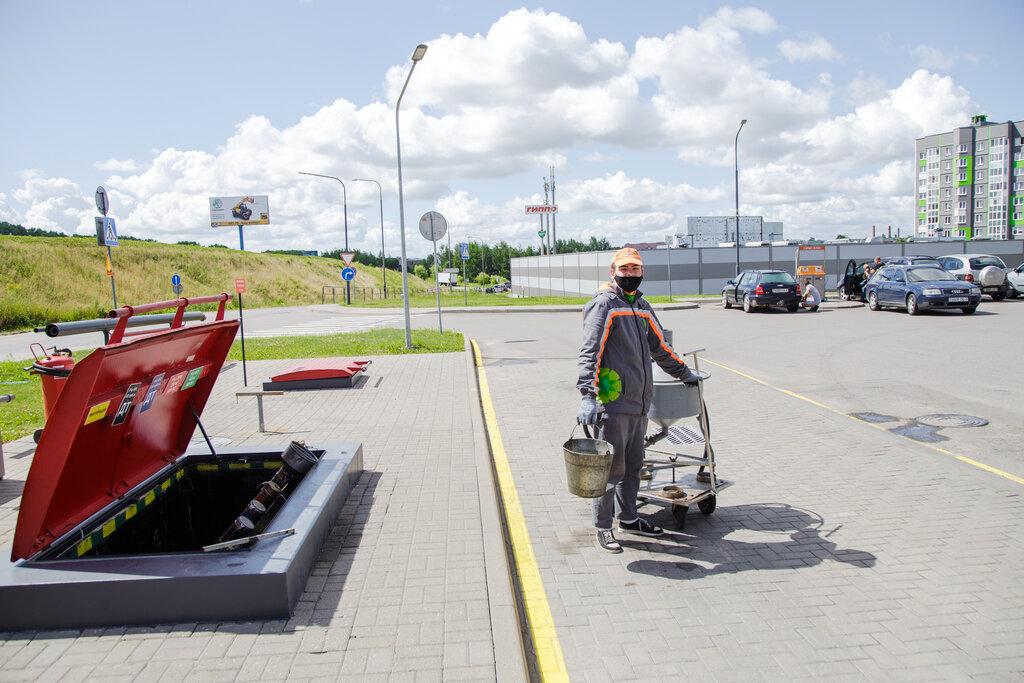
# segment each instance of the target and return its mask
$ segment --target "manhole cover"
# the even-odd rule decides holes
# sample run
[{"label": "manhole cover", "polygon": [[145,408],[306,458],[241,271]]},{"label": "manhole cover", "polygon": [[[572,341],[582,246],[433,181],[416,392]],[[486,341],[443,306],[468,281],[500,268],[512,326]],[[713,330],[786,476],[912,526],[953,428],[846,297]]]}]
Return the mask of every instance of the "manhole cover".
[{"label": "manhole cover", "polygon": [[978,427],[987,425],[990,422],[986,419],[968,415],[950,414],[932,414],[916,418],[917,422],[934,427],[943,428]]}]

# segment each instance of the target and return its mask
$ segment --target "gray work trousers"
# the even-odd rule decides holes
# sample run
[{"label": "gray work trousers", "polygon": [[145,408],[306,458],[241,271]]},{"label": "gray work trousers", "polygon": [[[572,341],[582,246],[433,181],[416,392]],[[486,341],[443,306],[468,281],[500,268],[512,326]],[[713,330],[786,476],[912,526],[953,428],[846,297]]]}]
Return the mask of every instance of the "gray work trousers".
[{"label": "gray work trousers", "polygon": [[632,521],[638,517],[636,504],[640,481],[639,475],[644,459],[644,444],[648,421],[646,415],[606,413],[595,427],[595,437],[609,442],[614,447],[614,455],[605,493],[600,497],[592,500],[592,521],[596,529],[611,529],[613,515],[621,520]]}]

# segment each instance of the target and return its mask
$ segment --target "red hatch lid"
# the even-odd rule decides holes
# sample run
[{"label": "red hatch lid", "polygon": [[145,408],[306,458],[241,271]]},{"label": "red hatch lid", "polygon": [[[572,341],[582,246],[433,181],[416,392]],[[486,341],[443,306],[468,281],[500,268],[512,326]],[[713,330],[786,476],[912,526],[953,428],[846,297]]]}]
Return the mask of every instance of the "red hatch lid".
[{"label": "red hatch lid", "polygon": [[280,373],[271,377],[272,382],[339,378],[350,377],[366,368],[372,361],[368,360],[355,360],[347,358],[326,358],[320,359],[308,360],[285,369]]},{"label": "red hatch lid", "polygon": [[[43,430],[24,488],[11,559],[29,558],[182,455],[186,449],[238,329],[238,320],[223,320],[225,295],[118,309],[110,315],[118,318],[179,304],[179,315],[190,302],[222,301],[217,320],[144,334],[121,342],[124,326],[114,332],[111,343],[98,349],[74,366]],[[128,315],[114,315],[128,309]]]}]

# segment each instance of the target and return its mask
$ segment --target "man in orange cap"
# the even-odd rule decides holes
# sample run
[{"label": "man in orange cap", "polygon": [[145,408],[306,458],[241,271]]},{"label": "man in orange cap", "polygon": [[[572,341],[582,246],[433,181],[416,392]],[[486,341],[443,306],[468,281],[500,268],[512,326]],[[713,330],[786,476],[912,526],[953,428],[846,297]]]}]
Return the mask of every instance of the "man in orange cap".
[{"label": "man in orange cap", "polygon": [[615,253],[611,262],[611,281],[604,284],[584,307],[583,340],[578,361],[578,388],[583,396],[576,420],[583,425],[595,425],[595,437],[613,444],[614,456],[605,494],[593,501],[592,520],[597,532],[597,546],[614,554],[623,551],[612,531],[613,516],[618,518],[620,532],[659,537],[664,530],[637,515],[636,502],[644,456],[648,412],[653,396],[652,359],[670,375],[687,382],[696,382],[698,378],[672,349],[652,308],[638,289],[643,277],[643,262],[637,250],[625,247]]}]

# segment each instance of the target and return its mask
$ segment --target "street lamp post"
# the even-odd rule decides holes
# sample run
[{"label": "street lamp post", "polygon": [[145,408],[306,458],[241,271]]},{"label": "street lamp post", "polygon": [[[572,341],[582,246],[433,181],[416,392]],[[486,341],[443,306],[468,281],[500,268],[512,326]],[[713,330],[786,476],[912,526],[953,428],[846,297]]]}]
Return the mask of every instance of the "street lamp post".
[{"label": "street lamp post", "polygon": [[399,114],[401,101],[416,65],[423,57],[427,49],[426,45],[420,44],[415,49],[411,58],[413,62],[396,104],[396,142],[399,198],[400,204],[400,225],[402,269],[403,303],[405,327],[405,340],[406,348],[412,349],[407,269],[405,229],[404,222],[404,204],[402,178],[399,123]]},{"label": "street lamp post", "polygon": [[734,141],[734,159],[735,181],[735,222],[736,262],[736,274],[738,275],[740,271],[740,244],[739,225],[738,221],[739,217],[738,188],[738,135],[747,121],[748,120],[742,119]]},{"label": "street lamp post", "polygon": [[[299,172],[300,174],[336,180],[342,185],[343,191],[344,221],[345,253],[349,251],[347,217],[347,191],[344,182],[339,178],[332,176],[314,173],[304,172]],[[351,305],[350,286],[350,281],[346,281],[346,304]]]},{"label": "street lamp post", "polygon": [[383,290],[384,299],[387,299],[387,284],[386,277],[384,235],[382,191],[381,185],[379,181],[371,179],[356,178],[352,181],[372,182],[377,184],[380,198],[380,213],[382,246],[381,247],[382,272]]}]

